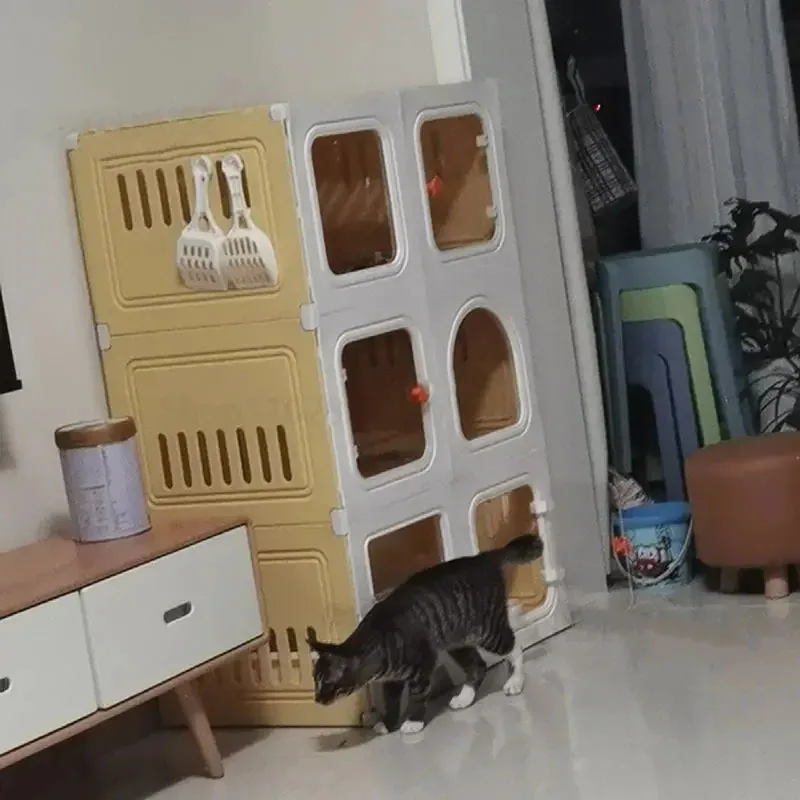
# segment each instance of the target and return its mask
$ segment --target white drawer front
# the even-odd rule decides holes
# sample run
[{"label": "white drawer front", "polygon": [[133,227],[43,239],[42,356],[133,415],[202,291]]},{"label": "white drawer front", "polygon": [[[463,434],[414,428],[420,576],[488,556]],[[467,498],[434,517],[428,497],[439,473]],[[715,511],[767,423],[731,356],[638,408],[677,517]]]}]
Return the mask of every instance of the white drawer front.
[{"label": "white drawer front", "polygon": [[74,593],[0,620],[0,755],[89,715],[98,710],[79,596]]},{"label": "white drawer front", "polygon": [[81,592],[99,701],[101,709],[113,706],[253,639],[263,633],[259,604],[246,528],[241,527],[194,545],[91,586]]}]

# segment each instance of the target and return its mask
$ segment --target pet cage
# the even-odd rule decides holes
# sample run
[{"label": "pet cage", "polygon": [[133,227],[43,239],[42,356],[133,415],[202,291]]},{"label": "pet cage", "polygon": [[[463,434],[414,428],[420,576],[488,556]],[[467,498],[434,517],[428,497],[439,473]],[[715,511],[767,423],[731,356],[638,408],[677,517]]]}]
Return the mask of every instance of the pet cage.
[{"label": "pet cage", "polygon": [[[70,162],[75,202],[110,411],[135,416],[150,511],[156,517],[245,514],[253,523],[269,637],[263,650],[205,679],[202,687],[211,720],[220,725],[357,725],[364,704],[359,696],[328,707],[315,706],[307,635],[343,639],[373,601],[414,572],[439,561],[502,545],[513,535],[537,526],[547,542],[545,560],[509,573],[510,594],[521,608],[520,633],[527,644],[567,627],[569,616],[557,566],[556,543],[547,521],[549,478],[531,374],[519,262],[510,210],[495,89],[489,83],[379,94],[334,105],[270,106],[82,134],[71,141]],[[220,162],[231,151],[243,158],[245,195],[257,226],[267,232],[275,248],[278,284],[267,289],[200,292],[183,287],[174,265],[175,243],[191,213],[190,159],[206,154],[213,164],[211,211],[224,229],[232,214]]]}]

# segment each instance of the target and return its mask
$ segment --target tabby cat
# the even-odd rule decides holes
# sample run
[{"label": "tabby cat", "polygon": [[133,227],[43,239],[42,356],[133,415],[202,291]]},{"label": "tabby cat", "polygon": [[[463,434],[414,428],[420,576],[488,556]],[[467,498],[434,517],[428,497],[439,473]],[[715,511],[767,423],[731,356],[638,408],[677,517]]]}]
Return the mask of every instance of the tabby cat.
[{"label": "tabby cat", "polygon": [[[473,703],[488,668],[479,650],[503,657],[510,663],[511,673],[503,688],[507,696],[522,693],[524,681],[522,649],[517,643],[509,620],[503,567],[531,562],[543,554],[543,542],[537,534],[524,534],[502,548],[442,563],[415,574],[372,608],[351,635],[342,644],[324,643],[313,638],[308,641],[314,660],[315,701],[325,706],[374,682],[380,682],[384,688],[385,715],[375,728],[380,733],[396,731],[415,733],[423,729],[433,673],[441,653],[447,652],[466,673],[466,682],[450,701],[451,709],[466,708]],[[401,699],[406,686],[410,693],[405,715],[401,718]]]}]

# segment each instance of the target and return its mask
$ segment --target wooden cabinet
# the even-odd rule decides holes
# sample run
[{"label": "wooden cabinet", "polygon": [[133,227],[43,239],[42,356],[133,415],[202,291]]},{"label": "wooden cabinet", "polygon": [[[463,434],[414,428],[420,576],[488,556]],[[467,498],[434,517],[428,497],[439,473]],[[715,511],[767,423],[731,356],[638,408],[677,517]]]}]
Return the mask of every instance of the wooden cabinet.
[{"label": "wooden cabinet", "polygon": [[212,777],[222,776],[222,762],[193,680],[262,644],[266,638],[249,526],[242,520],[228,522],[203,521],[157,524],[148,533],[122,540],[96,544],[78,544],[62,539],[53,539],[0,555],[0,768],[155,697],[174,691]]}]

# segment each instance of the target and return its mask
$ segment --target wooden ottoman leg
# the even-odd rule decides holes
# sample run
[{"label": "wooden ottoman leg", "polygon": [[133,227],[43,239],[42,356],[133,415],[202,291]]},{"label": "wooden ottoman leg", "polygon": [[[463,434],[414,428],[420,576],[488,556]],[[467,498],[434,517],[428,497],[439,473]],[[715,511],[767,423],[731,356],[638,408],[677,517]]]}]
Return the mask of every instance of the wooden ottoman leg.
[{"label": "wooden ottoman leg", "polygon": [[764,569],[765,589],[765,597],[768,599],[779,599],[787,596],[789,593],[788,570],[787,566],[769,567]]},{"label": "wooden ottoman leg", "polygon": [[221,756],[219,751],[203,705],[194,681],[188,681],[174,690],[176,696],[206,767],[208,774],[211,778],[222,778],[224,774],[224,768]]},{"label": "wooden ottoman leg", "polygon": [[738,591],[739,583],[739,571],[737,568],[725,567],[721,569],[720,587],[720,591],[724,593],[735,593]]}]

